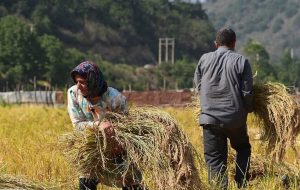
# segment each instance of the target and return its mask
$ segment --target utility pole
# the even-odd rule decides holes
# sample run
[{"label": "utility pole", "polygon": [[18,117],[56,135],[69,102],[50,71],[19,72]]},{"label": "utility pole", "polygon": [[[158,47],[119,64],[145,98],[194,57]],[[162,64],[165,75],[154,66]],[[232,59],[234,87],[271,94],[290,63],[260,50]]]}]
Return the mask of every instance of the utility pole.
[{"label": "utility pole", "polygon": [[172,42],[171,45],[172,49],[171,62],[173,65],[174,63],[174,58],[175,54],[174,56],[175,52],[175,39],[173,38],[171,42]]},{"label": "utility pole", "polygon": [[290,56],[292,64],[292,72],[293,72],[292,76],[296,78],[294,78],[293,87],[296,93],[297,78],[298,78],[296,71],[297,72],[296,70],[294,58],[294,51],[292,47],[290,51]]},{"label": "utility pole", "polygon": [[[159,65],[162,64],[162,53],[163,47],[164,45],[164,50],[165,64],[169,63],[169,46],[171,46],[171,64],[174,64],[175,48],[175,39],[173,38],[159,38],[159,42],[158,63]],[[167,84],[166,78],[167,77],[163,76],[163,89],[165,92]]]},{"label": "utility pole", "polygon": [[159,39],[159,49],[158,62],[159,66],[161,63],[161,50],[162,44],[161,43],[162,39],[160,37]]},{"label": "utility pole", "polygon": [[165,63],[169,63],[169,46],[171,46],[171,64],[174,64],[175,48],[175,39],[173,38],[159,38],[159,44],[158,61],[159,66],[162,62],[162,49],[164,48],[162,48],[164,45],[165,52],[164,50],[165,56]]},{"label": "utility pole", "polygon": [[168,63],[168,39],[165,39],[165,63]]}]

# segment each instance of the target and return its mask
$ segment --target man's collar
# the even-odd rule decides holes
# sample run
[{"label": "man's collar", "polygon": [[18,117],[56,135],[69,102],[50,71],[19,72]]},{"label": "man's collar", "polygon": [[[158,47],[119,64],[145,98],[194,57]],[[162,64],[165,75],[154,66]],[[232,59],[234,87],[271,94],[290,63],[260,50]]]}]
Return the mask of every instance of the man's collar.
[{"label": "man's collar", "polygon": [[229,47],[225,46],[219,46],[217,50],[220,51],[224,51],[231,50]]}]

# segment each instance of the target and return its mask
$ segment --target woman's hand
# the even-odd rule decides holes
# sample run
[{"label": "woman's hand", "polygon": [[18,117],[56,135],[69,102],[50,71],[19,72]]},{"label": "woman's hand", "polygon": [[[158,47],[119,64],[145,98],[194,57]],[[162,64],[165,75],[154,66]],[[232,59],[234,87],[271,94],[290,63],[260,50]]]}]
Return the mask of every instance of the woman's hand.
[{"label": "woman's hand", "polygon": [[102,121],[101,123],[100,121],[99,128],[100,130],[104,130],[112,127],[111,122],[107,121]]},{"label": "woman's hand", "polygon": [[110,137],[114,136],[115,133],[113,128],[114,128],[111,123],[112,122],[106,121],[102,121],[101,123],[100,121],[99,128],[100,130],[104,130],[106,134],[106,136],[107,134],[109,138]]},{"label": "woman's hand", "polygon": [[114,145],[110,151],[115,155],[120,155],[124,153],[124,150],[121,144],[119,144],[114,137],[115,135],[114,127],[111,122],[107,121],[103,121],[98,124],[98,128],[101,130],[104,130],[105,133],[109,139],[110,143],[112,143]]}]

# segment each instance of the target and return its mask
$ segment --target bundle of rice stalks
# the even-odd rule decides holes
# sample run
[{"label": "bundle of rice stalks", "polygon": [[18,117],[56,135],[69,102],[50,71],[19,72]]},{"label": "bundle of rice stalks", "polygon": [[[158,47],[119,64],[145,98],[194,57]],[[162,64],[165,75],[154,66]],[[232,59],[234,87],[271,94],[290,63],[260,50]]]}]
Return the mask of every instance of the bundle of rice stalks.
[{"label": "bundle of rice stalks", "polygon": [[189,103],[187,107],[193,108],[195,109],[191,109],[194,111],[192,111],[194,116],[199,123],[199,117],[201,113],[200,100],[198,94],[196,94],[192,97],[192,102],[190,104]]},{"label": "bundle of rice stalks", "polygon": [[130,185],[139,183],[150,189],[180,189],[200,189],[200,180],[195,167],[194,150],[187,138],[180,129],[178,123],[168,114],[156,108],[148,107],[132,107],[127,115],[121,115],[114,113],[107,113],[105,118],[111,122],[114,127],[114,137],[108,137],[105,132],[98,130],[86,130],[82,132],[73,132],[65,135],[63,140],[65,147],[66,154],[77,168],[79,172],[92,177],[99,178],[101,183],[111,186],[117,186]]},{"label": "bundle of rice stalks", "polygon": [[15,177],[8,175],[0,175],[0,189],[20,189],[37,190],[43,190],[50,189],[54,189],[56,188],[47,187],[43,185],[31,182],[28,181],[20,178]]},{"label": "bundle of rice stalks", "polygon": [[254,110],[255,118],[257,122],[262,130],[263,134],[263,139],[268,141],[267,151],[273,155],[276,161],[281,161],[285,153],[286,149],[290,146],[294,149],[295,153],[298,154],[295,147],[295,142],[296,138],[300,131],[300,115],[299,108],[295,99],[288,93],[287,88],[283,85],[279,83],[273,83],[270,82],[262,84],[260,83],[254,85],[253,93],[254,95]]}]

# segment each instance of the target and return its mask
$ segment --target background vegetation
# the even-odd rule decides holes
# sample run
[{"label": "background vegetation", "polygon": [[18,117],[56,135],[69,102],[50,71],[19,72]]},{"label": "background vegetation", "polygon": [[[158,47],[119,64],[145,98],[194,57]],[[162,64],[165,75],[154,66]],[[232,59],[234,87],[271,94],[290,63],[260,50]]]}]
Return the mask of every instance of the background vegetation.
[{"label": "background vegetation", "polygon": [[[97,0],[66,0],[47,1],[27,0],[2,0],[0,6],[0,91],[17,90],[50,89],[62,89],[72,84],[68,74],[72,68],[82,61],[87,59],[95,61],[103,71],[109,84],[120,90],[152,90],[193,88],[192,77],[198,60],[203,53],[213,50],[212,46],[215,34],[215,29],[208,18],[210,18],[217,29],[226,24],[232,25],[238,34],[238,51],[249,57],[256,79],[264,81],[269,80],[281,82],[289,86],[299,87],[300,63],[297,52],[297,24],[298,7],[295,0],[289,0],[285,3],[280,1],[253,1],[245,3],[233,0],[217,1],[212,0],[203,4],[209,15],[208,17],[201,4],[178,0],[171,1],[165,0],[129,0],[125,1]],[[176,63],[172,65],[164,64],[157,66],[158,42],[159,37],[175,37],[175,53]],[[283,48],[272,49],[279,46]]]},{"label": "background vegetation", "polygon": [[[0,79],[3,87],[10,89],[18,87],[29,87],[26,83],[32,83],[35,75],[37,80],[46,81],[54,86],[63,87],[68,79],[67,73],[77,64],[81,61],[88,59],[98,62],[105,71],[111,73],[111,70],[119,70],[113,64],[128,64],[133,67],[120,66],[124,71],[117,76],[121,79],[123,75],[135,75],[136,70],[135,66],[140,66],[148,64],[156,64],[158,49],[158,38],[163,37],[172,37],[176,39],[175,57],[180,60],[184,58],[190,62],[195,59],[201,54],[212,49],[211,44],[214,34],[214,30],[200,4],[194,5],[178,1],[170,2],[166,0],[155,0],[147,1],[143,0],[117,1],[104,0],[98,1],[90,0],[86,1],[76,0],[65,1],[61,0],[53,1],[19,0],[13,1],[3,0],[0,4]],[[122,87],[123,83],[115,81],[115,77],[110,75],[106,78],[118,87]],[[146,87],[139,84],[135,89],[145,89]],[[144,78],[133,82],[148,80]]]}]

